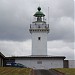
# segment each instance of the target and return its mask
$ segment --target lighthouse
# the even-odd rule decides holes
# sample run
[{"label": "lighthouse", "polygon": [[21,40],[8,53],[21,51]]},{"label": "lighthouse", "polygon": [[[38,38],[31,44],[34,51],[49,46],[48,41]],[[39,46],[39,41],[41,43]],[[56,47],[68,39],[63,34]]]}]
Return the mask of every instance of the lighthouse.
[{"label": "lighthouse", "polygon": [[[33,15],[33,16],[37,19],[33,21],[31,25],[30,23],[30,29],[29,30],[31,34],[32,38],[32,55],[26,56],[20,56],[6,57],[6,59],[4,58],[5,59],[5,63],[8,62],[6,63],[10,62],[19,63],[25,65],[27,67],[35,69],[43,69],[58,68],[64,68],[64,64],[69,63],[66,61],[65,62],[65,63],[64,62],[65,56],[55,56],[47,55],[47,36],[49,32],[49,24],[47,24],[44,18],[45,18],[45,15],[42,11],[41,13],[41,8],[40,7],[36,8],[38,9],[36,13]],[[67,66],[68,68],[68,65]]]},{"label": "lighthouse", "polygon": [[31,25],[30,23],[30,29],[29,30],[31,34],[32,38],[32,55],[47,55],[47,35],[49,32],[49,24],[46,24],[45,18],[45,14],[42,12],[41,11],[41,7],[38,7],[37,10],[38,10],[33,16],[37,19],[33,21]]}]

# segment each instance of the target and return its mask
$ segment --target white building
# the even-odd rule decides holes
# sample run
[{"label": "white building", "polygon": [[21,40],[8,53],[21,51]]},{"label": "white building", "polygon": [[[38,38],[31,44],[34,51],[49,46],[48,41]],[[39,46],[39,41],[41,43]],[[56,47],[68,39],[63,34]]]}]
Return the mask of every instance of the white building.
[{"label": "white building", "polygon": [[37,20],[31,23],[33,24],[30,24],[30,29],[29,30],[31,34],[32,38],[32,55],[30,56],[24,56],[12,57],[8,58],[15,61],[14,62],[23,64],[24,65],[31,68],[39,69],[43,69],[56,68],[63,68],[64,66],[64,62],[63,64],[65,57],[63,56],[48,56],[47,53],[47,35],[49,32],[49,24],[46,24],[45,19],[44,21],[44,16],[46,16],[42,13],[44,12],[41,12],[41,8],[39,7],[38,6],[38,10],[34,15],[34,16],[36,19]]},{"label": "white building", "polygon": [[30,24],[30,29],[29,30],[32,36],[32,55],[47,55],[47,35],[49,32],[49,24],[46,24],[45,20],[44,22],[44,17],[45,15],[41,12],[41,8],[39,7],[38,6],[38,10],[34,15],[35,18],[36,16],[36,21],[32,22],[31,26]]}]

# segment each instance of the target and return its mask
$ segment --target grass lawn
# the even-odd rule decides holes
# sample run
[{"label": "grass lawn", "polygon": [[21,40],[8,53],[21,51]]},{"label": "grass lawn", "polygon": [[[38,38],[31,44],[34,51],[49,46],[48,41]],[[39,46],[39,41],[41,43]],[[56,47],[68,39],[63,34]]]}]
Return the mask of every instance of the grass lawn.
[{"label": "grass lawn", "polygon": [[65,75],[75,75],[75,68],[59,68],[54,70],[57,70],[61,72],[65,73]]},{"label": "grass lawn", "polygon": [[0,75],[29,75],[32,69],[28,68],[21,68],[9,67],[0,67]]}]

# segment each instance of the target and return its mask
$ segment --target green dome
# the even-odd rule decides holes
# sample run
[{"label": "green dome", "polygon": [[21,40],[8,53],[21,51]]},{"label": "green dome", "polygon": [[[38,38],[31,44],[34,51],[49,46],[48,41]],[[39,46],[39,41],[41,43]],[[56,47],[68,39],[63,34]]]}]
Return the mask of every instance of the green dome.
[{"label": "green dome", "polygon": [[33,15],[36,17],[43,17],[46,16],[42,13],[44,12],[39,11],[41,10],[41,7],[38,7],[38,11]]}]

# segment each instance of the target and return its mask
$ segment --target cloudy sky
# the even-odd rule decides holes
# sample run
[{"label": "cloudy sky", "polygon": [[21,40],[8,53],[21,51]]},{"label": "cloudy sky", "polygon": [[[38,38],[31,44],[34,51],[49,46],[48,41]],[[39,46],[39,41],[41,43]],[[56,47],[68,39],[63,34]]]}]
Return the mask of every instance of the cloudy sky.
[{"label": "cloudy sky", "polygon": [[[66,56],[66,59],[74,59],[74,29],[75,28],[74,25],[74,0],[0,0],[0,52],[1,52],[6,56],[17,56],[24,55],[22,56],[26,55],[24,56],[29,55],[31,55],[31,50],[32,46],[31,35],[29,32],[30,22],[31,24],[33,20],[34,22],[34,18],[33,16],[36,11],[37,11],[37,7],[40,6],[41,6],[42,10],[46,16],[45,16],[47,23],[49,23],[50,27],[50,33],[48,35],[48,41],[47,45],[48,49],[48,55],[55,56],[55,55],[60,56],[58,55],[62,56]],[[49,19],[49,22],[48,21]]]}]

